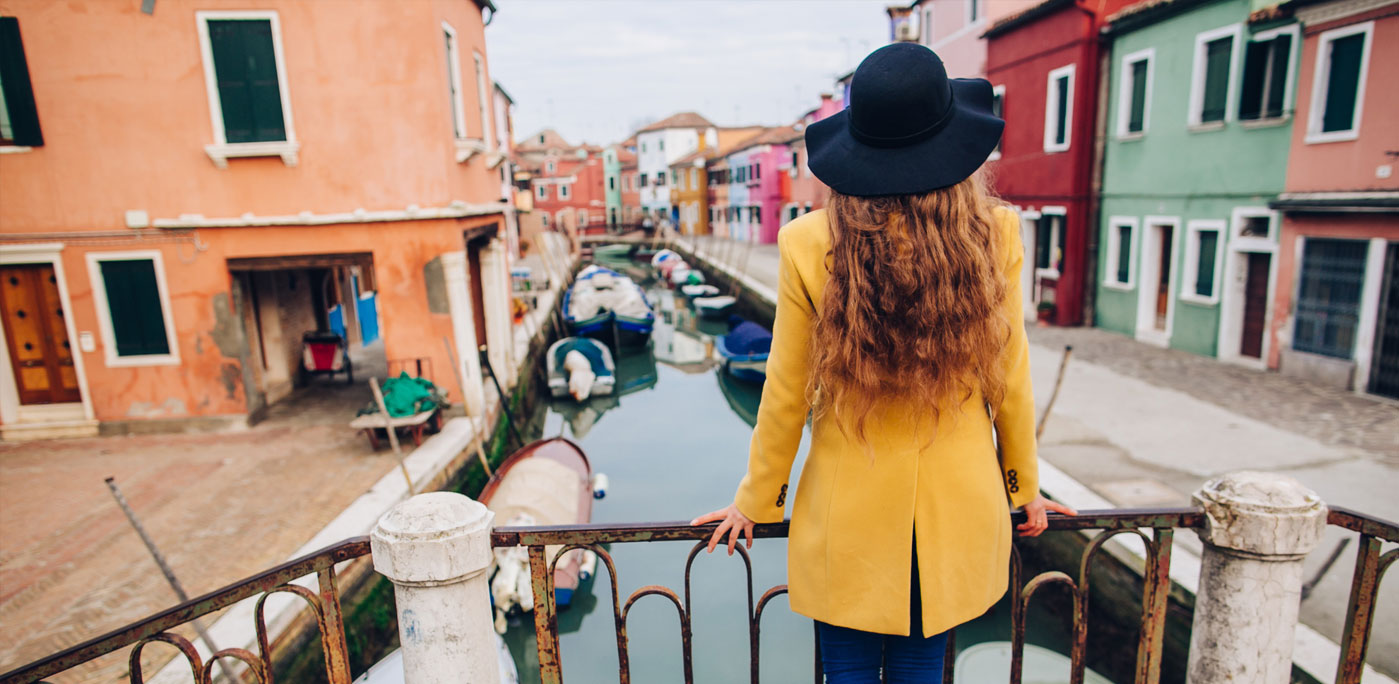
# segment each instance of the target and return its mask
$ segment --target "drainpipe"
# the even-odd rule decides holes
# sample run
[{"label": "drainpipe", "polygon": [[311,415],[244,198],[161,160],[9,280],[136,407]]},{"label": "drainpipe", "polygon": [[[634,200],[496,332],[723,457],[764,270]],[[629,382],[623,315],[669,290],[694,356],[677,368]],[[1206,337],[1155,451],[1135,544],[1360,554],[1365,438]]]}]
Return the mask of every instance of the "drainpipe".
[{"label": "drainpipe", "polygon": [[1096,81],[1094,128],[1088,171],[1085,219],[1088,230],[1085,235],[1085,260],[1082,276],[1081,312],[1083,325],[1090,327],[1095,325],[1096,290],[1098,281],[1099,238],[1101,225],[1101,201],[1102,175],[1106,145],[1111,49],[1101,34],[1104,16],[1104,0],[1099,0],[1097,8],[1089,10],[1091,33],[1087,43],[1094,59],[1088,60],[1089,68],[1095,70],[1094,76]]},{"label": "drainpipe", "polygon": [[1204,545],[1190,644],[1187,681],[1191,684],[1239,683],[1285,684],[1291,680],[1294,633],[1297,626],[1303,580],[1303,560],[1321,539],[1327,524],[1327,508],[1316,494],[1291,477],[1243,470],[1205,483],[1192,500],[1205,511],[1206,523],[1199,536]]},{"label": "drainpipe", "polygon": [[493,560],[490,536],[494,515],[483,505],[455,492],[436,492],[417,495],[395,506],[379,520],[370,539],[374,569],[393,582],[405,684],[501,684],[497,638],[493,628],[487,574]]}]

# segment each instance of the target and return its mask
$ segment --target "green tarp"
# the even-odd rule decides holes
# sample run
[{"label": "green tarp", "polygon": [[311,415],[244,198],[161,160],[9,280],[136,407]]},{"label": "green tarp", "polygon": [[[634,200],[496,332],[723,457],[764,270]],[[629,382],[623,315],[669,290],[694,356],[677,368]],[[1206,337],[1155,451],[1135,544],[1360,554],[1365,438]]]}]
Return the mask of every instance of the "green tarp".
[{"label": "green tarp", "polygon": [[[397,377],[387,379],[381,384],[385,405],[390,416],[395,418],[409,416],[438,407],[444,407],[448,404],[443,394],[435,385],[426,379],[410,377],[406,372]],[[379,412],[377,406],[372,403],[359,412],[360,416]]]}]

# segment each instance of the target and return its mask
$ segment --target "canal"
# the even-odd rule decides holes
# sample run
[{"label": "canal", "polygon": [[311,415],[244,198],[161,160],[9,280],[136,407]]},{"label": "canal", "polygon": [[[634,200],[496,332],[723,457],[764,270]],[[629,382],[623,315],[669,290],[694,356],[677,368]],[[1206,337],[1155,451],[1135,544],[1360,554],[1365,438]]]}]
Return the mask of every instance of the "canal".
[{"label": "canal", "polygon": [[[735,379],[724,371],[713,351],[712,336],[725,333],[725,323],[697,318],[685,300],[650,279],[641,280],[658,312],[651,347],[623,353],[618,360],[618,394],[581,404],[570,401],[549,403],[543,419],[543,436],[563,435],[577,441],[589,455],[595,473],[605,473],[611,482],[606,497],[594,505],[593,522],[683,521],[728,504],[746,466],[750,438],[762,386]],[[719,552],[697,558],[692,573],[694,681],[727,683],[749,681],[748,606],[747,584],[742,559]],[[612,602],[605,567],[599,562],[597,578],[559,616],[561,659],[566,682],[616,682],[618,667]],[[627,623],[632,682],[683,682],[679,622],[675,607],[661,596],[647,596],[633,607]],[[786,597],[778,597],[764,611],[760,657],[763,683],[811,682],[813,655],[812,621],[788,611]],[[622,603],[634,590],[653,583],[671,587],[684,598],[684,568],[690,542],[661,542],[612,545]],[[786,582],[786,539],[759,539],[751,550],[754,602],[770,587]],[[1010,639],[1010,606],[1005,600],[986,616],[957,630],[957,648]],[[506,637],[524,683],[539,681],[532,619],[527,615],[513,621]],[[1068,619],[1031,609],[1026,642],[1061,653],[1069,652]],[[1067,659],[1061,671],[1026,672],[1028,682],[1068,681]],[[599,263],[641,279],[650,269],[599,259]],[[805,438],[792,471],[799,474],[807,449]],[[1008,681],[1008,667],[996,680]]]}]

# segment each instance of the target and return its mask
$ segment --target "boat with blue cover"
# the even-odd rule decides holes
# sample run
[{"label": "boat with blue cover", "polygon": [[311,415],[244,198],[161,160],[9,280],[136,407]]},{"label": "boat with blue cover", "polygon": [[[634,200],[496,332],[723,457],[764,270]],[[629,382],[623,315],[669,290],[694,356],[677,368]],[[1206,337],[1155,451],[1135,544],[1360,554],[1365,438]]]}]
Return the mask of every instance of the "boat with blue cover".
[{"label": "boat with blue cover", "polygon": [[716,351],[724,360],[726,370],[736,378],[753,382],[764,382],[766,374],[766,365],[772,344],[772,333],[756,323],[745,320],[737,316],[731,316],[729,320],[729,334],[718,336],[715,340]]},{"label": "boat with blue cover", "polygon": [[556,398],[571,396],[578,401],[586,400],[591,396],[605,396],[613,393],[616,380],[615,366],[611,353],[605,345],[595,339],[583,337],[565,337],[553,343],[546,354],[546,366],[548,385],[551,395]]},{"label": "boat with blue cover", "polygon": [[613,270],[590,264],[579,273],[573,285],[566,291],[562,303],[565,322],[572,335],[592,337],[607,342],[615,341],[624,346],[644,346],[649,339],[655,325],[655,314],[641,287],[632,279]]}]

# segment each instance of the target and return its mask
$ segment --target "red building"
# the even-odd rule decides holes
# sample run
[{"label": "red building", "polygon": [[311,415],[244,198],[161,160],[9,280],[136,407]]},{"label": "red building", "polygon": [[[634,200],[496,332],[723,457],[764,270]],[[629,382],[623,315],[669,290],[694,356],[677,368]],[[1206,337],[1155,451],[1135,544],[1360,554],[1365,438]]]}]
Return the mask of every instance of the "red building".
[{"label": "red building", "polygon": [[606,225],[605,171],[601,147],[586,144],[575,146],[570,144],[555,131],[547,129],[526,138],[515,146],[520,167],[528,172],[534,213],[539,215],[543,226],[571,234],[580,229]]},{"label": "red building", "polygon": [[1098,34],[1104,18],[1130,4],[1131,0],[1106,0],[1100,4],[1071,0],[1049,0],[997,22],[984,35],[988,42],[987,76],[996,90],[996,105],[1007,123],[1001,146],[991,162],[997,192],[1020,211],[1026,256],[1023,278],[1027,317],[1042,309],[1044,317],[1058,325],[1081,325],[1087,320],[1093,264],[1096,202],[1092,186],[1100,45]]}]

